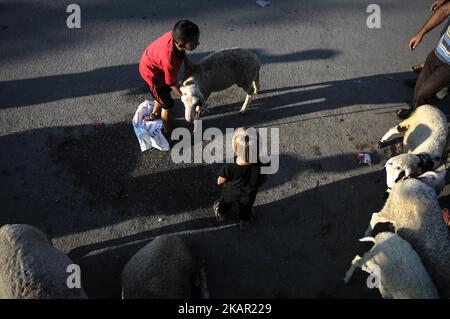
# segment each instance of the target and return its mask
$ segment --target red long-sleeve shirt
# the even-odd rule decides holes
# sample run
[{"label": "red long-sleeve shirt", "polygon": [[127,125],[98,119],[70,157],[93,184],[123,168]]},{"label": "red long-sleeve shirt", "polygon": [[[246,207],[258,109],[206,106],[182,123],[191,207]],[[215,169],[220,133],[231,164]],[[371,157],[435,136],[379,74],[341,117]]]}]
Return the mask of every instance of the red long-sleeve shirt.
[{"label": "red long-sleeve shirt", "polygon": [[184,60],[184,54],[176,49],[171,31],[169,31],[147,46],[141,58],[139,66],[139,71],[142,77],[150,87],[172,86],[176,83],[179,70]]}]

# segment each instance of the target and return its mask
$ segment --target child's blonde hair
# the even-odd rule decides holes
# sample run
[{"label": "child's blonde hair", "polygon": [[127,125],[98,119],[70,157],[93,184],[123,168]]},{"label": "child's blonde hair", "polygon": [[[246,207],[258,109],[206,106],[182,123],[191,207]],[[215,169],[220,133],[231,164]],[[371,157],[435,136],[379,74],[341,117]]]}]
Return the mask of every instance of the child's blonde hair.
[{"label": "child's blonde hair", "polygon": [[236,130],[232,138],[232,149],[236,157],[240,160],[248,164],[252,162],[257,162],[255,161],[257,154],[257,138],[256,129],[252,128],[241,127]]}]

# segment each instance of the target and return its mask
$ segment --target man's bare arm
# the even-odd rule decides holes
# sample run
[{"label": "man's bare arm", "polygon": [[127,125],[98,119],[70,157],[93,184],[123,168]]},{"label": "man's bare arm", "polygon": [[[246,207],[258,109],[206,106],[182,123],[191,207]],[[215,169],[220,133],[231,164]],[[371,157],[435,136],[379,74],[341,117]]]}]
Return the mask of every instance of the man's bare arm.
[{"label": "man's bare arm", "polygon": [[426,33],[427,33],[443,22],[450,14],[450,2],[447,2],[438,8],[427,21],[418,33],[413,37],[411,39],[409,43],[409,47],[412,51],[419,45]]},{"label": "man's bare arm", "polygon": [[178,84],[174,84],[176,85],[171,86],[171,88],[177,95],[181,97],[182,95],[182,93]]}]

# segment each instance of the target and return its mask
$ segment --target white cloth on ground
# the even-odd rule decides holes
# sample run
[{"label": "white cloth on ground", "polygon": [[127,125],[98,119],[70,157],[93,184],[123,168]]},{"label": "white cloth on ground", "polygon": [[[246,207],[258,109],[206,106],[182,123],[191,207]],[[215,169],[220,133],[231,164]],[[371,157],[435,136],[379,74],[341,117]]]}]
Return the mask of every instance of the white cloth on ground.
[{"label": "white cloth on ground", "polygon": [[160,119],[153,121],[147,120],[147,118],[151,113],[154,105],[154,101],[145,100],[144,102],[140,104],[133,118],[132,122],[135,134],[136,134],[142,152],[154,148],[158,149],[162,151],[168,151],[170,148],[169,144],[163,133],[163,125]]}]

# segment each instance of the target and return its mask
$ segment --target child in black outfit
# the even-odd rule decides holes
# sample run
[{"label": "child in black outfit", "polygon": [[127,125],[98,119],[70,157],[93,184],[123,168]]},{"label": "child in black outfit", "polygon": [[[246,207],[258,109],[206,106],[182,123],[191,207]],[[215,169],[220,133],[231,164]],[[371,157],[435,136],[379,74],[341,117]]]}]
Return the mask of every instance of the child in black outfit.
[{"label": "child in black outfit", "polygon": [[215,201],[213,208],[216,218],[219,222],[223,222],[225,218],[224,214],[229,210],[235,201],[239,207],[240,229],[243,230],[247,229],[255,217],[255,213],[253,207],[259,187],[262,181],[261,169],[261,165],[258,160],[254,161],[250,159],[250,152],[256,149],[256,158],[258,158],[258,142],[257,138],[253,138],[246,128],[238,128],[232,138],[232,148],[235,155],[235,159],[234,163],[226,164],[221,168],[217,182],[218,185],[223,185],[222,195],[220,199]]}]

